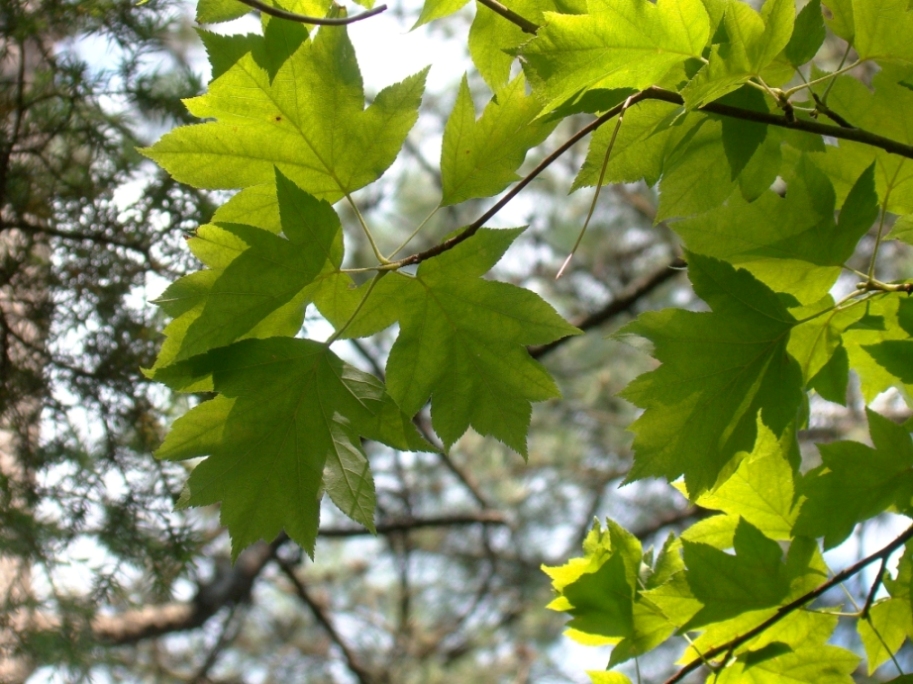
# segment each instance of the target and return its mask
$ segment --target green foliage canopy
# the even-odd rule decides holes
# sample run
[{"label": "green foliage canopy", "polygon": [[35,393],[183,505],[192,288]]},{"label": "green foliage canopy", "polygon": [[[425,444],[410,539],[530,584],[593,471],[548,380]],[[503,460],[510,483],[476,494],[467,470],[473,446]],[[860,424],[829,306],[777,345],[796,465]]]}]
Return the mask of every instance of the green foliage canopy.
[{"label": "green foliage canopy", "polygon": [[[648,338],[660,366],[636,379],[622,395],[644,411],[635,423],[633,480],[656,477],[674,481],[693,503],[717,513],[668,540],[656,557],[618,524],[596,525],[584,545],[585,557],[548,571],[558,595],[551,607],[571,614],[570,634],[587,643],[613,643],[612,667],[684,634],[690,641],[674,682],[705,665],[715,682],[766,681],[848,682],[858,658],[829,641],[838,620],[813,602],[830,588],[874,563],[882,563],[867,600],[855,616],[871,671],[893,655],[913,630],[910,590],[913,527],[852,567],[831,573],[821,552],[844,541],[856,524],[887,512],[913,516],[913,448],[908,431],[869,409],[872,447],[845,441],[821,447],[821,465],[805,472],[798,447],[811,393],[844,403],[850,369],[859,375],[867,401],[892,386],[904,393],[912,382],[910,283],[880,281],[875,259],[886,239],[909,240],[913,208],[913,129],[899,112],[913,108],[913,15],[906,0],[815,0],[798,11],[793,0],[767,0],[759,12],[740,0],[592,0],[587,3],[518,2],[515,10],[481,0],[468,44],[493,97],[478,119],[465,78],[443,134],[441,207],[497,195],[514,183],[528,151],[542,143],[560,120],[583,111],[597,119],[511,188],[483,217],[427,250],[402,257],[381,252],[351,193],[376,181],[393,162],[418,114],[425,71],[383,90],[366,106],[358,65],[344,26],[325,26],[315,31],[264,16],[264,35],[228,38],[203,33],[216,76],[205,95],[185,102],[204,123],[178,128],[144,151],[179,180],[203,188],[240,190],[190,242],[207,268],[172,285],[159,303],[173,319],[152,375],[175,388],[219,393],[178,420],[158,454],[166,459],[206,458],[190,476],[184,505],[220,502],[236,555],[246,545],[284,530],[313,555],[323,491],[347,515],[371,529],[375,491],[361,441],[369,438],[398,449],[432,449],[410,421],[430,401],[433,428],[446,450],[470,428],[498,439],[525,456],[532,403],[557,396],[559,388],[526,350],[578,333],[535,293],[483,278],[523,230],[487,229],[484,224],[584,133],[595,131],[574,188],[639,180],[659,188],[658,216],[681,239],[690,282],[710,310],[645,313],[618,333]],[[382,380],[349,367],[329,349],[337,339],[363,337],[399,325]],[[344,200],[373,250],[373,262],[344,265],[338,202]],[[336,329],[324,342],[298,337],[306,307],[314,305]],[[216,22],[237,16],[238,4],[201,0],[198,19]],[[463,3],[428,0],[417,24],[444,18]],[[838,64],[818,54],[830,30],[846,52]],[[870,253],[870,267],[860,272],[846,264],[862,244]],[[627,681],[615,672],[593,674],[594,683]],[[846,271],[859,281],[848,292],[839,276]],[[878,71],[870,82],[859,79],[866,65]],[[885,567],[902,550],[896,575]],[[523,74],[507,78],[515,59]]]}]

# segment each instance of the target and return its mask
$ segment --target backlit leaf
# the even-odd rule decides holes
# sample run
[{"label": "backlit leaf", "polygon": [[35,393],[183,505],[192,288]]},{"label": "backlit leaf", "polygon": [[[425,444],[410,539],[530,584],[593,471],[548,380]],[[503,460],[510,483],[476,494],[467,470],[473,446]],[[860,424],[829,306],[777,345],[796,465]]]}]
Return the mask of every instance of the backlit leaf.
[{"label": "backlit leaf", "polygon": [[628,87],[640,89],[657,83],[671,68],[691,58],[699,57],[710,36],[708,17],[700,0],[660,0],[655,4],[645,0],[589,0],[587,15],[545,14],[545,24],[535,38],[521,48],[525,71],[536,92],[543,102],[545,111],[549,111],[579,92],[586,89]]}]

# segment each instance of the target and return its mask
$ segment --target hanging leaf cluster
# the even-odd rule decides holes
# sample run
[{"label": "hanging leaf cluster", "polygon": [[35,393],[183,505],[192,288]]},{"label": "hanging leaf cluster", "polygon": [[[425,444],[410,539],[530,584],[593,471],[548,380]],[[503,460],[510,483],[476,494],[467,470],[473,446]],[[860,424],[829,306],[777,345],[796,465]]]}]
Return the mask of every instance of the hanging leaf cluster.
[{"label": "hanging leaf cluster", "polygon": [[[820,446],[820,466],[803,471],[797,435],[806,425],[810,394],[844,404],[852,370],[868,403],[891,387],[906,397],[913,383],[913,284],[880,279],[878,251],[890,239],[913,244],[913,14],[906,0],[812,0],[798,9],[794,0],[766,0],[759,12],[740,0],[519,0],[505,5],[480,0],[466,40],[475,66],[492,95],[480,114],[464,77],[445,127],[440,161],[441,207],[506,193],[485,215],[428,250],[400,257],[382,252],[352,196],[391,167],[419,113],[426,70],[384,89],[367,105],[355,53],[344,26],[311,26],[263,14],[263,34],[227,36],[200,30],[214,70],[208,92],[185,103],[201,123],[176,129],[143,152],[180,181],[202,188],[237,191],[188,242],[205,268],[172,284],[157,302],[171,319],[157,363],[146,373],[178,391],[216,393],[177,420],[157,455],[170,459],[204,458],[191,472],[182,504],[220,504],[235,550],[284,530],[313,555],[323,493],[354,520],[372,529],[375,499],[364,439],[404,450],[434,449],[411,421],[429,403],[432,429],[446,450],[469,429],[498,439],[525,457],[531,404],[560,394],[548,372],[526,350],[579,332],[535,293],[485,277],[523,230],[484,227],[540,170],[518,176],[528,151],[543,144],[561,119],[589,112],[593,121],[558,152],[591,131],[590,148],[572,189],[641,180],[658,191],[658,218],[678,235],[694,293],[708,305],[705,311],[668,310],[643,314],[617,333],[649,339],[659,366],[632,382],[622,395],[643,411],[633,425],[635,457],[629,480],[660,477],[674,483],[694,504],[713,512],[654,552],[614,522],[592,528],[582,557],[548,571],[558,596],[549,607],[570,614],[569,634],[587,644],[612,644],[610,668],[678,639],[685,649],[674,682],[703,666],[713,682],[850,682],[859,658],[831,641],[839,617],[814,603],[823,593],[872,564],[877,571],[868,599],[855,616],[871,674],[913,636],[913,528],[848,569],[830,569],[821,553],[846,541],[858,524],[887,512],[913,518],[913,449],[908,430],[869,408],[870,445],[846,441]],[[372,335],[397,325],[383,379],[355,369],[332,352],[335,341]],[[229,20],[250,9],[236,0],[199,0],[200,23]],[[361,233],[374,251],[371,263],[350,263],[343,251],[343,230]],[[309,306],[336,329],[326,341],[305,338],[301,326]],[[466,0],[427,0],[416,25],[446,18]],[[341,13],[318,0],[287,0],[281,9],[319,17]],[[867,270],[847,265],[862,243],[872,257]],[[591,673],[595,683],[628,681],[617,671]],[[840,292],[838,278],[850,272],[856,288]],[[353,225],[342,225],[336,204],[346,204]],[[822,46],[844,50],[836,60]]]}]

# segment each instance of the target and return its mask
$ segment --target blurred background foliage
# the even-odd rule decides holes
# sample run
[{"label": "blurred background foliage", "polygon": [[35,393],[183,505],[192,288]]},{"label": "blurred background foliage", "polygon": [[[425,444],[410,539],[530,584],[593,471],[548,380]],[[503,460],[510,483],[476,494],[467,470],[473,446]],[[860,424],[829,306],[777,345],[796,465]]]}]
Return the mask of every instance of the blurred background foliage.
[{"label": "blurred background foliage", "polygon": [[[186,473],[182,465],[157,462],[151,455],[183,400],[146,381],[139,370],[152,365],[163,321],[149,301],[173,278],[198,268],[182,243],[224,198],[177,185],[134,151],[178,123],[191,121],[179,99],[202,92],[201,51],[185,4],[171,0],[4,0],[0,5],[0,579],[0,681],[275,682],[432,684],[436,682],[576,682],[605,659],[603,651],[590,655],[561,636],[564,618],[543,609],[551,594],[540,564],[557,565],[575,554],[594,517],[612,516],[650,545],[700,514],[667,486],[646,482],[619,489],[630,465],[631,406],[614,396],[650,362],[638,349],[605,337],[641,311],[668,305],[696,306],[686,280],[672,265],[678,249],[670,230],[654,224],[653,190],[639,185],[606,189],[578,255],[560,281],[553,278],[575,240],[592,196],[587,191],[566,195],[586,148],[572,150],[497,220],[499,225],[530,225],[494,274],[542,294],[588,335],[531,352],[557,377],[564,398],[535,407],[528,463],[494,441],[467,434],[448,455],[398,453],[369,444],[378,495],[377,538],[355,528],[326,502],[315,563],[283,538],[254,546],[232,567],[216,510],[173,512]],[[359,193],[357,202],[386,245],[398,244],[438,200],[437,150],[458,80],[426,95],[420,120],[399,159],[383,180]],[[861,400],[851,398],[848,409],[815,400],[808,434],[815,441],[865,434]],[[413,244],[417,251],[477,217],[488,205],[473,200],[439,213]],[[381,374],[393,336],[389,330],[365,341],[337,343],[339,353],[364,369]],[[431,41],[466,42],[472,7],[445,22],[425,27]],[[676,654],[663,651],[641,665],[645,682],[672,670]],[[571,118],[526,162],[530,166],[587,121]],[[402,33],[416,20],[418,5],[395,5],[385,18]],[[885,251],[899,278],[911,276],[907,253]],[[369,248],[354,230],[345,238],[353,263]],[[482,81],[469,72],[479,108],[488,96]],[[305,324],[315,335],[327,324],[310,316]]]}]

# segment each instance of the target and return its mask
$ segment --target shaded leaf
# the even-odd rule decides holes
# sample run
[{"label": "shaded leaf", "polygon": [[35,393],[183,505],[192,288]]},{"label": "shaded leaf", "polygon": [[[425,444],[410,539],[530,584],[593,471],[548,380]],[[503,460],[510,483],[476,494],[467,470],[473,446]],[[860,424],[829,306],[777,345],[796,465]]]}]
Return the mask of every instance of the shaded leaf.
[{"label": "shaded leaf", "polygon": [[689,274],[697,294],[710,304],[713,313],[670,311],[644,314],[619,332],[639,334],[654,342],[656,358],[664,365],[634,380],[621,395],[646,410],[630,428],[635,432],[635,462],[628,479],[659,476],[674,480],[684,473],[688,491],[695,496],[715,486],[721,474],[739,452],[750,452],[755,444],[757,415],[778,437],[795,418],[802,400],[801,371],[786,351],[789,332],[796,323],[773,292],[745,271],[737,271],[726,263],[694,254],[688,254]]},{"label": "shaded leaf", "polygon": [[214,389],[222,395],[195,408],[177,421],[156,456],[173,460],[207,456],[191,473],[184,505],[197,506],[221,502],[221,520],[231,533],[233,556],[258,539],[271,540],[283,529],[313,556],[318,525],[320,495],[325,483],[323,471],[329,467],[328,492],[342,511],[373,530],[373,484],[364,466],[360,437],[379,439],[401,450],[426,448],[407,418],[401,421],[380,381],[347,365],[321,344],[301,339],[274,338],[239,342],[196,358],[199,374],[212,374]]}]

